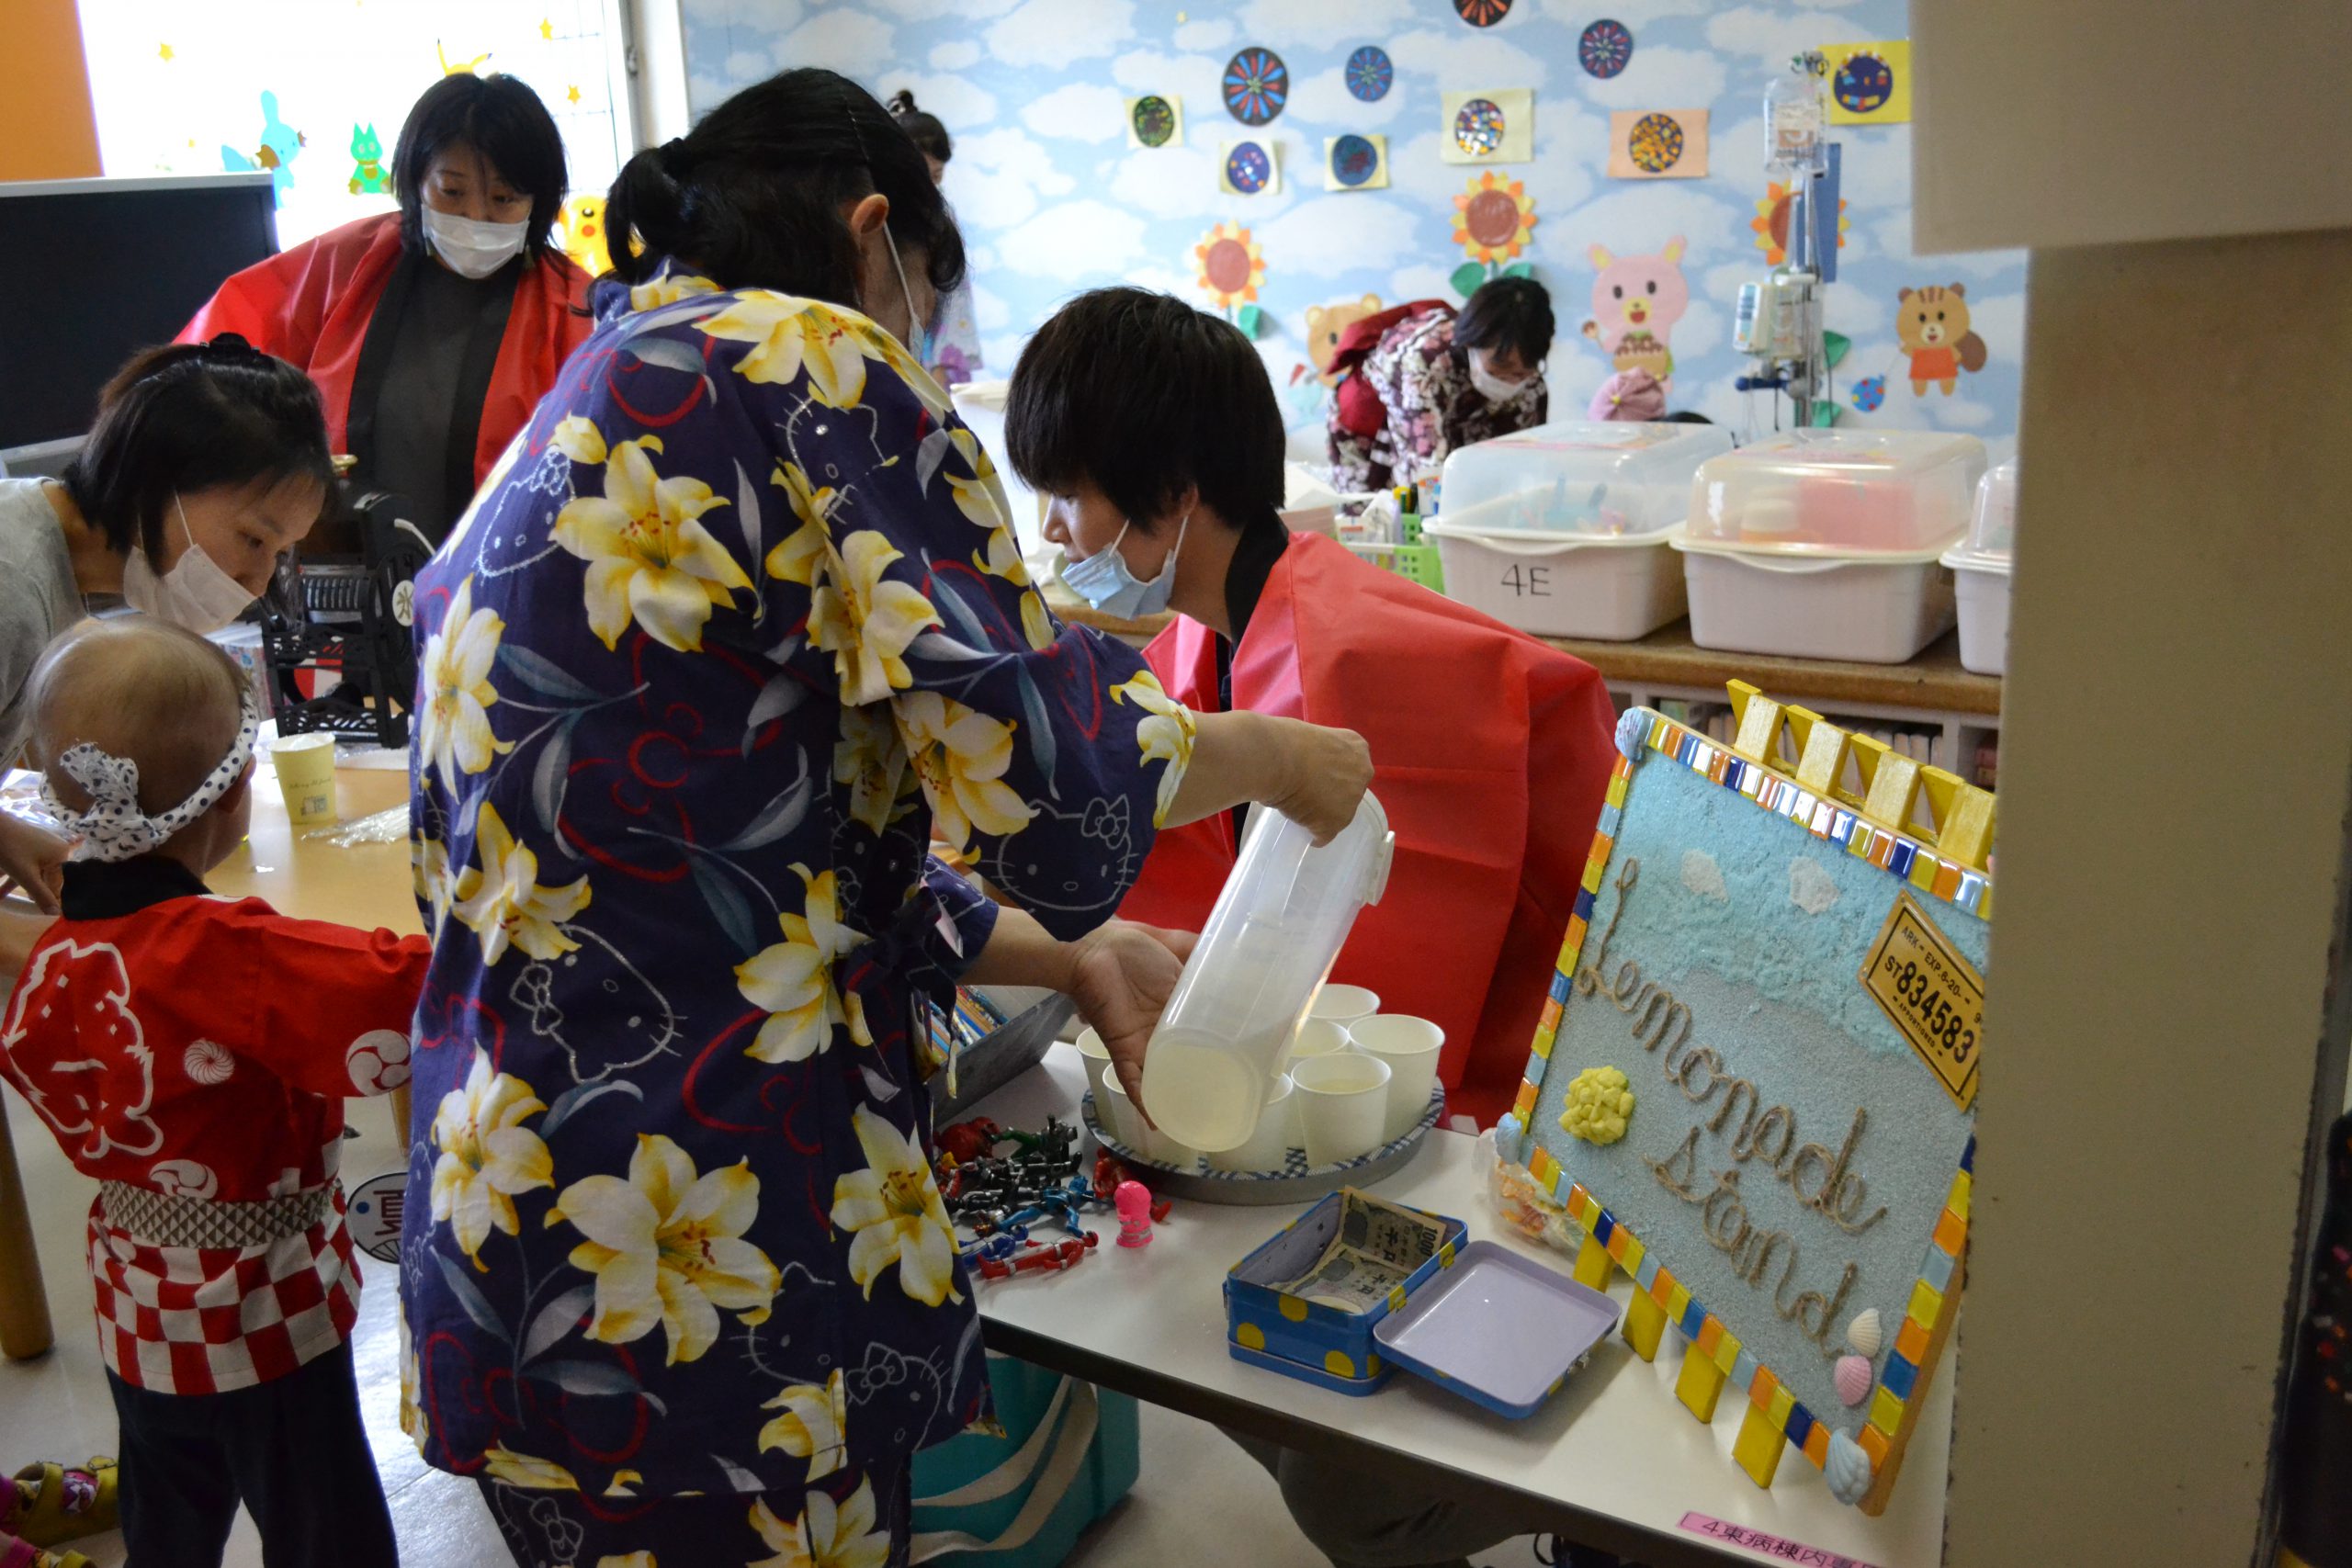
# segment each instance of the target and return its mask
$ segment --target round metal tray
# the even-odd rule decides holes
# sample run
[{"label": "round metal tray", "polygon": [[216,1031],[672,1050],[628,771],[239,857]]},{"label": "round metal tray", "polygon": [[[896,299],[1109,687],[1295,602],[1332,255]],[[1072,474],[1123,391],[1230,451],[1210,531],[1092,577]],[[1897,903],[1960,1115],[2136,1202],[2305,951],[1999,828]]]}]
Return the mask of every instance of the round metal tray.
[{"label": "round metal tray", "polygon": [[1098,1117],[1094,1095],[1091,1090],[1080,1103],[1081,1121],[1092,1138],[1153,1190],[1173,1198],[1237,1205],[1272,1205],[1305,1202],[1346,1186],[1365,1186],[1396,1171],[1409,1162],[1444,1111],[1444,1087],[1436,1085],[1421,1119],[1402,1137],[1353,1161],[1320,1167],[1307,1166],[1303,1149],[1293,1148],[1283,1169],[1259,1172],[1230,1172],[1211,1168],[1199,1157],[1189,1169],[1155,1162],[1113,1139]]}]

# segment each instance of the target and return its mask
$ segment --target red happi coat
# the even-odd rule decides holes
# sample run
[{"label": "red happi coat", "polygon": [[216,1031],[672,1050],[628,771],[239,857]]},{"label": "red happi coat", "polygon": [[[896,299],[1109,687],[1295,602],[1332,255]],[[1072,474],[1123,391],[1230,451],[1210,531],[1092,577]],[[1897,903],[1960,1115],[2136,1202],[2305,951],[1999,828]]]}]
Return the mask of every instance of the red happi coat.
[{"label": "red happi coat", "polygon": [[[203,341],[222,333],[237,333],[258,348],[302,367],[319,387],[324,400],[331,450],[349,451],[347,433],[353,382],[372,317],[401,253],[398,213],[359,219],[232,276],[178,335],[181,342]],[[554,381],[564,358],[589,336],[594,323],[583,311],[589,279],[584,271],[552,249],[527,268],[518,282],[481,414],[474,453],[473,480],[478,485]]]},{"label": "red happi coat", "polygon": [[[1232,707],[1357,730],[1371,745],[1378,795],[1396,837],[1394,868],[1382,903],[1363,911],[1333,972],[1333,980],[1370,987],[1385,1010],[1430,1018],[1447,1033],[1440,1068],[1451,1108],[1489,1125],[1513,1103],[1577,891],[1613,757],[1611,705],[1600,675],[1582,661],[1360,559],[1329,538],[1300,534],[1274,567],[1232,659]],[[1237,858],[1230,814],[1160,833],[1120,914],[1160,926],[1199,930]],[[1213,631],[1181,617],[1146,652],[1170,695],[1199,712],[1221,710]]]}]

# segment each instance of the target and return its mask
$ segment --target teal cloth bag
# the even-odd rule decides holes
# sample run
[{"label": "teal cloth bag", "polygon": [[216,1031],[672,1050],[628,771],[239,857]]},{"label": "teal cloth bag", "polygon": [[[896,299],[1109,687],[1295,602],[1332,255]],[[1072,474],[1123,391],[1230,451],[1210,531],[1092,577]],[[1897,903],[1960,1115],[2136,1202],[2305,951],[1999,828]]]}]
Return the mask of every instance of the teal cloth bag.
[{"label": "teal cloth bag", "polygon": [[1067,1558],[1083,1530],[1125,1496],[1136,1481],[1140,1467],[1138,1409],[1135,1399],[993,1352],[989,1358],[996,1413],[1006,1437],[967,1433],[916,1455],[912,1461],[913,1561],[991,1568],[1054,1568]]}]

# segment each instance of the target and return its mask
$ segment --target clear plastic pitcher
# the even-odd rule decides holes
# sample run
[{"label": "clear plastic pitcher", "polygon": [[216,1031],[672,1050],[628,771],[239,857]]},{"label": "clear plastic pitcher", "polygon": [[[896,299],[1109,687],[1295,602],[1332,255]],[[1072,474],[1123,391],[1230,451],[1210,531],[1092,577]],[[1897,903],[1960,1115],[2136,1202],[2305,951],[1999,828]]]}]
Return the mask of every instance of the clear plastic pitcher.
[{"label": "clear plastic pitcher", "polygon": [[1162,1130],[1187,1145],[1210,1153],[1233,1149],[1250,1137],[1283,1055],[1364,904],[1378,902],[1385,886],[1395,842],[1383,807],[1367,792],[1350,825],[1329,844],[1315,848],[1309,830],[1270,808],[1253,812],[1235,866],[1178,981],[1148,1049],[1143,1084],[1145,1109]]}]

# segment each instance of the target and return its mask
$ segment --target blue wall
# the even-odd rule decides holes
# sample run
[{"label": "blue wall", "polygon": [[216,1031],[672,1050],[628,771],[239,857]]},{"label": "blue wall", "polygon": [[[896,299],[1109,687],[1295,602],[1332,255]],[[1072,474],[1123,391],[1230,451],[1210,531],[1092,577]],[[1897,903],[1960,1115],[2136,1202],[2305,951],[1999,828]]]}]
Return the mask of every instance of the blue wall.
[{"label": "blue wall", "polygon": [[[684,0],[692,101],[696,112],[787,64],[830,64],[883,93],[906,85],[950,127],[959,145],[945,183],[972,242],[982,332],[990,366],[1006,370],[1027,333],[1074,289],[1125,279],[1197,299],[1191,249],[1217,220],[1246,223],[1264,253],[1270,334],[1260,345],[1280,387],[1305,358],[1306,310],[1373,293],[1387,302],[1448,293],[1446,277],[1464,257],[1452,241],[1453,198],[1478,170],[1440,161],[1442,91],[1532,86],[1535,93],[1536,161],[1502,167],[1538,204],[1532,263],[1553,295],[1562,333],[1550,361],[1555,409],[1578,412],[1610,367],[1577,329],[1592,313],[1593,243],[1621,254],[1653,253],[1679,233],[1692,304],[1676,330],[1673,403],[1739,427],[1745,419],[1729,327],[1737,287],[1766,269],[1752,225],[1766,187],[1760,98],[1769,77],[1796,49],[1906,35],[1904,0],[1860,0],[1813,8],[1663,0],[1520,0],[1500,25],[1480,31],[1442,0]],[[1842,127],[1848,231],[1826,324],[1855,341],[1837,385],[1844,423],[1966,430],[2013,451],[2023,330],[2023,254],[1917,258],[1910,250],[1910,126]],[[1225,111],[1216,88],[1226,60],[1250,43],[1276,50],[1292,75],[1289,107],[1264,132],[1281,144],[1282,189],[1246,199],[1218,191],[1220,144],[1249,133]],[[1899,288],[1963,283],[1990,359],[1952,395],[1913,396],[1894,337]],[[1703,179],[1634,182],[1606,176],[1611,110],[1711,107],[1711,173]],[[1388,137],[1393,186],[1379,193],[1327,194],[1320,166],[1324,139],[1353,130]],[[1146,91],[1182,98],[1184,146],[1144,152],[1126,145],[1123,100]],[[1622,19],[1635,39],[1631,65],[1609,82],[1588,76],[1576,60],[1579,32],[1602,15]],[[1341,83],[1341,62],[1363,43],[1379,43],[1396,61],[1396,84],[1381,102],[1359,103]],[[1847,394],[1857,378],[1888,374],[1885,405],[1864,415]],[[1292,388],[1294,417],[1312,419],[1314,389]]]}]

